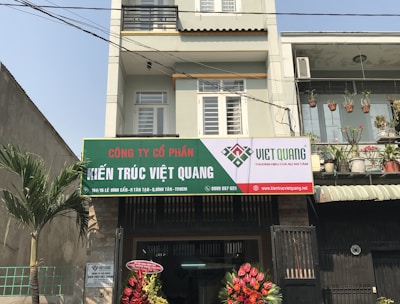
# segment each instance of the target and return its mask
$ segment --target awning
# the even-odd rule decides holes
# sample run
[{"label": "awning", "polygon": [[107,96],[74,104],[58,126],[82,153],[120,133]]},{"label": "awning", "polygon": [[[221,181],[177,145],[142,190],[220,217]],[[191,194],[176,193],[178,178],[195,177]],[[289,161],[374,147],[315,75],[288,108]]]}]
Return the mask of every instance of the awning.
[{"label": "awning", "polygon": [[376,201],[393,200],[400,199],[400,185],[342,185],[338,186],[314,185],[315,192],[314,196],[317,203],[321,203],[339,201],[363,201],[372,200]]}]

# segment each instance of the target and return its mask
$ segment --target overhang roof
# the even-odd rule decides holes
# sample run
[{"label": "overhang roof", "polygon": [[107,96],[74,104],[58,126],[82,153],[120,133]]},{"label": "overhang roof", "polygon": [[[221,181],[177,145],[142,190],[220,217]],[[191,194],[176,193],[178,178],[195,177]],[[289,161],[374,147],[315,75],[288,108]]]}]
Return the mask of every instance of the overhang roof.
[{"label": "overhang roof", "polygon": [[[281,32],[281,43],[292,43],[292,48],[296,57],[308,57],[311,71],[311,77],[321,71],[361,71],[362,69],[366,71],[398,71],[400,66],[399,48],[400,40],[400,32]],[[353,58],[361,54],[365,55],[366,59],[362,64],[353,61]]]},{"label": "overhang roof", "polygon": [[315,185],[314,187],[315,191],[314,196],[317,203],[333,202],[338,201],[374,201],[395,200],[400,199],[400,185],[343,185],[339,186],[325,185]]}]

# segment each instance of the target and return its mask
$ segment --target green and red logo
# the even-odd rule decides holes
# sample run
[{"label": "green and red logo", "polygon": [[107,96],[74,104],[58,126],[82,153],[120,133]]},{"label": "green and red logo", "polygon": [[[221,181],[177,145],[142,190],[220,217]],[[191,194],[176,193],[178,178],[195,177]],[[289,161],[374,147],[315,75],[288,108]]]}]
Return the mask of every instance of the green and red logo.
[{"label": "green and red logo", "polygon": [[235,166],[239,168],[251,155],[253,152],[251,148],[247,146],[241,146],[240,144],[236,144],[233,146],[229,146],[225,148],[222,152]]}]

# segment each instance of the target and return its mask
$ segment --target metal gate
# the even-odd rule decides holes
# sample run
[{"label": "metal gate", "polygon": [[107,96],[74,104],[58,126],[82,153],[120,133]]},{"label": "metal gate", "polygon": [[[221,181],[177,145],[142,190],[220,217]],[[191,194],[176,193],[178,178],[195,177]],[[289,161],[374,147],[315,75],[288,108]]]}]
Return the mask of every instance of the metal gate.
[{"label": "metal gate", "polygon": [[285,304],[300,304],[321,303],[322,301],[320,284],[319,279],[318,254],[315,227],[272,226],[271,231],[273,252],[274,272],[275,280],[282,289]]}]

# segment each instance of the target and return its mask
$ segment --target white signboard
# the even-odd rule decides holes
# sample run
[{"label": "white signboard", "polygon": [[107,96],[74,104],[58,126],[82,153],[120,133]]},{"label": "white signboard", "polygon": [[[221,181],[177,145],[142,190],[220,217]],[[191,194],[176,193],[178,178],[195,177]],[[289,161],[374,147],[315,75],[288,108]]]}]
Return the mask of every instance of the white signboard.
[{"label": "white signboard", "polygon": [[85,287],[113,287],[113,277],[114,269],[112,261],[109,263],[87,263],[86,270],[86,280]]}]

